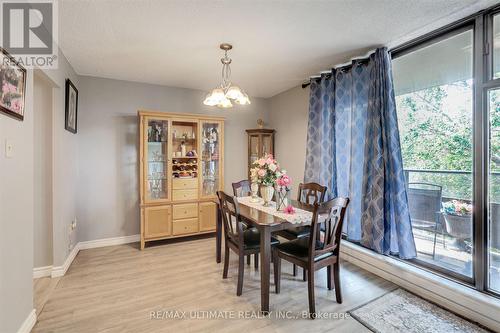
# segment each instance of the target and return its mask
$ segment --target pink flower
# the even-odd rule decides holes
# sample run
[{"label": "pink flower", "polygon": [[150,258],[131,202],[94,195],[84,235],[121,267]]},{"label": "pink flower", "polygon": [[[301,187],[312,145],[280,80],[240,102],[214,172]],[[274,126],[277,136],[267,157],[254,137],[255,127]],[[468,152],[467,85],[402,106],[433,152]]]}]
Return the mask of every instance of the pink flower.
[{"label": "pink flower", "polygon": [[258,164],[261,166],[264,166],[266,163],[265,159],[262,158],[258,160]]},{"label": "pink flower", "polygon": [[259,169],[258,174],[260,177],[264,177],[266,173],[267,172],[263,169]]},{"label": "pink flower", "polygon": [[4,94],[9,93],[9,88],[8,83],[3,83],[2,88],[2,93]]},{"label": "pink flower", "polygon": [[282,187],[288,187],[291,183],[291,179],[288,175],[284,174],[277,180],[277,184]]},{"label": "pink flower", "polygon": [[22,107],[22,101],[18,99],[16,99],[12,101],[11,106],[12,110],[17,111],[19,111]]},{"label": "pink flower", "polygon": [[284,213],[288,214],[292,214],[291,215],[295,213],[295,209],[292,205],[288,205],[288,206],[284,208]]},{"label": "pink flower", "polygon": [[268,156],[265,162],[265,163],[270,164],[274,163],[273,162],[272,156],[270,157]]},{"label": "pink flower", "polygon": [[17,91],[17,87],[16,86],[9,83],[8,84],[9,92],[14,93],[18,92]]}]

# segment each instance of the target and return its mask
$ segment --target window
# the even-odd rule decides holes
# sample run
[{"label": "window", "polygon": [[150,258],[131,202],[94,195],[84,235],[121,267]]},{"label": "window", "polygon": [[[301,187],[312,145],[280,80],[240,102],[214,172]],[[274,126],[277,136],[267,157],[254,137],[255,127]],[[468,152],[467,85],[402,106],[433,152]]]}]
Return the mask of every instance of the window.
[{"label": "window", "polygon": [[473,27],[443,36],[436,41],[393,59],[393,72],[401,146],[407,186],[411,220],[417,251],[417,261],[422,264],[470,281],[473,277],[473,221],[472,217],[473,195]]},{"label": "window", "polygon": [[478,290],[500,295],[500,4],[481,13],[429,34],[392,51],[393,61],[393,76],[401,144],[413,230],[418,253],[415,263],[471,284]]},{"label": "window", "polygon": [[493,32],[492,36],[493,40],[492,46],[493,44],[493,78],[495,79],[500,78],[500,15],[494,15],[493,18]]},{"label": "window", "polygon": [[496,292],[500,292],[500,89],[489,90],[489,136],[490,140],[489,151],[489,221],[488,233],[489,237],[488,262],[488,271],[489,287]]}]

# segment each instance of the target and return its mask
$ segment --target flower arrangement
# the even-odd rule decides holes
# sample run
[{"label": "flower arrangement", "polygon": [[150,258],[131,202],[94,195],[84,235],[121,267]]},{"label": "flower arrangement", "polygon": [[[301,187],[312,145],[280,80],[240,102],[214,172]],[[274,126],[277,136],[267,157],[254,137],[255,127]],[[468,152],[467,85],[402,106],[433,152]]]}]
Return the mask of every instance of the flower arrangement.
[{"label": "flower arrangement", "polygon": [[277,187],[277,193],[276,198],[277,202],[276,207],[277,211],[286,209],[285,208],[288,204],[288,193],[290,192],[291,178],[285,173],[284,173],[277,179],[276,183]]},{"label": "flower arrangement", "polygon": [[281,169],[278,162],[273,158],[273,155],[269,154],[254,162],[250,171],[251,177],[252,182],[260,184],[266,186],[275,186],[276,182],[286,171]]},{"label": "flower arrangement", "polygon": [[289,186],[291,185],[291,179],[286,173],[286,172],[284,169],[285,172],[282,172],[281,176],[277,179],[276,183],[280,188],[281,189],[288,191],[290,190]]},{"label": "flower arrangement", "polygon": [[446,214],[457,215],[462,216],[471,215],[472,211],[472,205],[460,200],[453,200],[443,203],[443,209]]}]

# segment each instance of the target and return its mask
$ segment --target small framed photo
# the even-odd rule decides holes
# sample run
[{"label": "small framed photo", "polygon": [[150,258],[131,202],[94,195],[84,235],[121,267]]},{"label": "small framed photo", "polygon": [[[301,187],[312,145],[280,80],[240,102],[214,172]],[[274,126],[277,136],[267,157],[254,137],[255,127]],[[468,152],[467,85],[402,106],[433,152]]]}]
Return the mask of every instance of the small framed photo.
[{"label": "small framed photo", "polygon": [[0,97],[0,111],[19,120],[24,120],[25,99],[26,81],[26,69],[21,66],[15,59],[2,48],[0,48],[0,82],[1,86]]},{"label": "small framed photo", "polygon": [[78,90],[70,80],[71,79],[66,79],[65,100],[65,129],[73,133],[77,134],[77,122],[78,100]]}]

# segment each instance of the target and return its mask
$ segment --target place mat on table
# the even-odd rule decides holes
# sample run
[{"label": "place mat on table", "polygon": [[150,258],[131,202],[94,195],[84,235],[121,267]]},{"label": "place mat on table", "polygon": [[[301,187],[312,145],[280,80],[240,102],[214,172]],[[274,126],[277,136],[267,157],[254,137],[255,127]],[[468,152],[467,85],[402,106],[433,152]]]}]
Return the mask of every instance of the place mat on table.
[{"label": "place mat on table", "polygon": [[295,207],[294,206],[295,212],[294,214],[289,214],[282,211],[276,211],[276,202],[271,202],[269,207],[263,206],[263,200],[261,199],[257,202],[252,202],[252,196],[246,196],[244,197],[236,197],[239,203],[261,211],[277,217],[287,221],[293,224],[299,224],[309,222],[311,222],[312,218],[312,213]]}]

